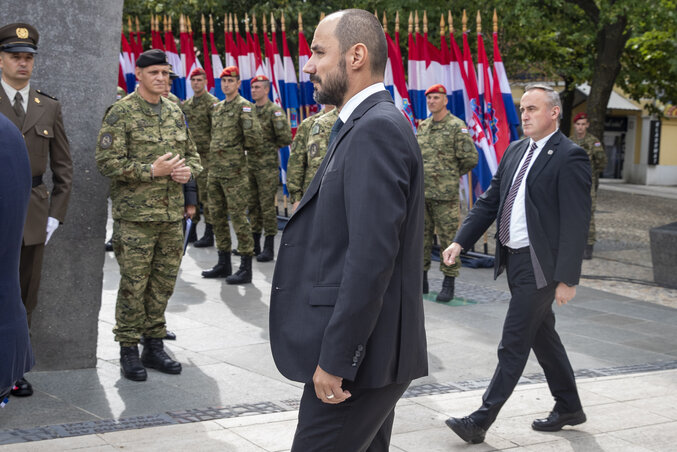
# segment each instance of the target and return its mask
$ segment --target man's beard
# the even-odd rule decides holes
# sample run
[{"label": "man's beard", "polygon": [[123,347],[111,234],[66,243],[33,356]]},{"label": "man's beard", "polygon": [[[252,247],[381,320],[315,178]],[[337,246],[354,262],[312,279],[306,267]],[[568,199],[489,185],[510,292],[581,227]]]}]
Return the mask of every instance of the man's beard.
[{"label": "man's beard", "polygon": [[312,97],[317,103],[333,105],[338,107],[342,105],[348,88],[346,65],[345,60],[341,59],[338,66],[338,70],[326,76],[324,82],[314,74],[310,76],[310,80],[318,83]]}]

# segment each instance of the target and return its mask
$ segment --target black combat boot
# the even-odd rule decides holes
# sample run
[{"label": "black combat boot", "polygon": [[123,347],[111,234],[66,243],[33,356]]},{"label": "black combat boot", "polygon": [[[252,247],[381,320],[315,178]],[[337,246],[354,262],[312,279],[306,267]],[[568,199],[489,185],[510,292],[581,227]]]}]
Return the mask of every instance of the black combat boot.
[{"label": "black combat boot", "polygon": [[133,381],[145,381],[147,378],[147,373],[139,358],[139,353],[138,346],[121,346],[120,353],[121,373],[126,378]]},{"label": "black combat boot", "polygon": [[108,251],[113,251],[112,237],[106,242],[105,243],[105,250]]},{"label": "black combat boot", "polygon": [[212,269],[203,271],[201,275],[205,278],[212,278],[227,277],[232,274],[231,262],[230,257],[230,253],[225,251],[218,251],[218,262]]},{"label": "black combat boot", "polygon": [[427,271],[423,271],[423,288],[422,293],[424,294],[428,294],[429,292],[429,286],[427,276]]},{"label": "black combat boot", "polygon": [[240,284],[251,283],[252,279],[252,256],[246,256],[242,255],[241,258],[241,265],[236,273],[226,278],[226,284]]},{"label": "black combat boot", "polygon": [[265,237],[264,248],[262,252],[258,254],[256,258],[258,262],[268,262],[273,260],[274,256],[274,235],[270,235]]},{"label": "black combat boot", "polygon": [[203,236],[192,245],[197,248],[206,247],[210,247],[214,246],[214,237],[212,224],[206,223],[205,231]]},{"label": "black combat boot", "polygon": [[171,374],[180,374],[182,369],[181,363],[175,361],[165,352],[162,338],[146,338],[146,342],[141,355],[141,361],[145,367],[152,368],[164,373]]},{"label": "black combat boot", "polygon": [[587,244],[585,247],[583,255],[583,259],[588,260],[592,259],[594,245],[590,244]]},{"label": "black combat boot", "polygon": [[254,242],[254,255],[258,256],[261,252],[260,242],[261,234],[262,233],[252,233],[253,238]]},{"label": "black combat boot", "polygon": [[195,243],[198,239],[197,240],[196,226],[195,224],[191,224],[190,230],[188,232],[188,243]]},{"label": "black combat boot", "polygon": [[455,278],[449,276],[445,276],[443,282],[442,289],[439,293],[436,298],[437,301],[446,302],[450,301],[454,298]]}]

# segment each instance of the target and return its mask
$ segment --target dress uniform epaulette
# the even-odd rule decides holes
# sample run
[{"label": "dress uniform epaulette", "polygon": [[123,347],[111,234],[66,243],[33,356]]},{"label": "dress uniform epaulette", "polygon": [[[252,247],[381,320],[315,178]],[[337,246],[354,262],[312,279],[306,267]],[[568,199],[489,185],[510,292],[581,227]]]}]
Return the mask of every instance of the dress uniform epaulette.
[{"label": "dress uniform epaulette", "polygon": [[58,101],[59,100],[55,97],[45,93],[39,90],[36,90],[37,93],[52,99],[56,101]]}]

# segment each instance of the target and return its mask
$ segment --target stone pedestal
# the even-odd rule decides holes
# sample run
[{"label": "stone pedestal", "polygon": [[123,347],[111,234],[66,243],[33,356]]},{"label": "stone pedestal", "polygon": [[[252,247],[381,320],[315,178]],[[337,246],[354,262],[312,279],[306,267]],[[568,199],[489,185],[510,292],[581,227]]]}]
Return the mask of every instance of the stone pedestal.
[{"label": "stone pedestal", "polygon": [[[72,194],[65,223],[57,229],[46,248],[38,306],[33,315],[31,332],[36,361],[35,370],[54,370],[92,367],[96,366],[97,322],[101,302],[108,181],[97,172],[94,156],[98,131],[106,108],[115,100],[123,0],[93,2],[85,0],[25,0],[3,3],[1,24],[26,21],[38,29],[40,37],[31,86],[60,99],[66,132],[70,142],[74,170]],[[50,185],[51,175],[48,171],[44,178]]]},{"label": "stone pedestal", "polygon": [[660,285],[666,287],[677,288],[677,222],[654,228],[650,230],[650,238],[652,258],[654,277],[654,281]]}]

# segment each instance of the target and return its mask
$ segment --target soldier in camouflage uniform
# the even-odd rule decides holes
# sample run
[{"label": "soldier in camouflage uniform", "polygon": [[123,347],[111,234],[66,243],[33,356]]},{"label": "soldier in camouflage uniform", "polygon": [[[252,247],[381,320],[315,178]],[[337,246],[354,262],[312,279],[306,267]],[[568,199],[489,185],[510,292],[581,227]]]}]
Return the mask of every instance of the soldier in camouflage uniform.
[{"label": "soldier in camouflage uniform", "polygon": [[[190,75],[190,83],[195,95],[184,102],[182,108],[202,162],[203,170],[197,178],[198,192],[198,199],[203,209],[204,219],[206,224],[204,236],[195,242],[193,246],[198,247],[210,247],[214,245],[213,231],[208,206],[207,184],[209,168],[208,156],[211,137],[211,113],[214,105],[220,101],[206,90],[206,72],[201,68],[196,68]],[[199,208],[194,220],[193,232],[200,219]]]},{"label": "soldier in camouflage uniform", "polygon": [[[254,105],[238,94],[240,83],[238,67],[230,66],[223,70],[220,77],[222,89],[227,98],[215,106],[212,112],[212,137],[210,145],[210,164],[208,184],[209,207],[218,250],[218,262],[212,269],[202,272],[202,276],[206,278],[226,277],[227,284],[237,284],[250,283],[252,278],[251,263],[254,247],[250,225],[246,213],[249,203],[249,184],[245,149],[247,152],[261,146],[261,128],[254,112]],[[239,270],[232,275],[230,258],[231,242],[228,216],[229,214],[237,237],[241,263]]]},{"label": "soldier in camouflage uniform", "polygon": [[[270,101],[268,97],[270,90],[270,81],[265,75],[259,75],[251,79],[251,89],[252,97],[256,103],[256,115],[263,132],[262,145],[258,148],[248,151],[247,157],[250,185],[250,197],[249,216],[251,221],[254,244],[254,252],[257,256],[257,261],[262,262],[272,261],[274,257],[274,238],[277,232],[277,220],[275,206],[275,197],[279,180],[278,161],[278,149],[289,145],[292,141],[291,129],[287,117],[281,107]],[[260,251],[260,239],[262,230],[265,234],[264,250]]]},{"label": "soldier in camouflage uniform", "polygon": [[[97,166],[103,175],[111,178],[111,197],[113,206],[114,232],[113,244],[121,275],[116,307],[115,340],[120,343],[122,373],[128,379],[142,381],[148,378],[144,367],[151,367],[166,373],[177,374],[181,372],[181,364],[171,359],[165,352],[162,339],[166,333],[164,312],[174,287],[182,255],[182,235],[181,222],[184,212],[183,185],[202,170],[200,160],[180,108],[161,96],[169,75],[169,65],[166,54],[159,49],[143,52],[136,62],[136,76],[139,81],[138,90],[114,104],[104,119],[99,135],[96,153]],[[140,361],[137,344],[143,334],[145,345]]]},{"label": "soldier in camouflage uniform", "polygon": [[[433,115],[421,122],[418,129],[418,141],[423,155],[425,192],[423,294],[428,292],[427,272],[430,268],[433,237],[436,228],[440,243],[451,243],[458,229],[459,217],[459,177],[471,170],[477,164],[478,158],[477,152],[464,122],[449,113],[446,107],[447,103],[446,90],[443,85],[433,85],[425,92],[428,108]],[[454,298],[455,277],[459,276],[460,261],[450,267],[440,259],[440,269],[445,276],[443,282],[442,289],[437,296],[438,301],[449,301]]]},{"label": "soldier in camouflage uniform", "polygon": [[587,153],[590,160],[592,176],[591,197],[592,202],[591,211],[592,209],[587,244],[584,252],[583,259],[591,259],[594,245],[596,241],[596,231],[594,218],[594,214],[596,207],[596,194],[599,183],[599,176],[606,166],[607,162],[607,157],[605,149],[602,142],[592,135],[586,132],[589,126],[587,114],[580,112],[574,118],[574,125],[575,133],[569,138],[575,143],[583,148]]},{"label": "soldier in camouflage uniform", "polygon": [[325,105],[323,110],[303,121],[297,130],[292,146],[287,171],[287,185],[293,210],[295,210],[319,167],[327,151],[329,136],[333,125],[338,118],[338,111],[332,105]]}]

